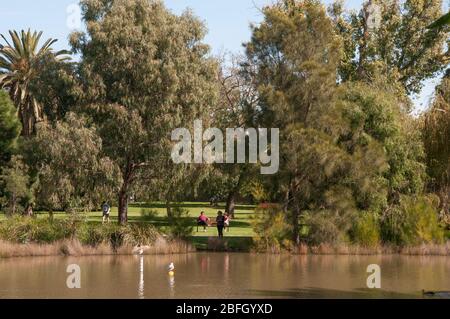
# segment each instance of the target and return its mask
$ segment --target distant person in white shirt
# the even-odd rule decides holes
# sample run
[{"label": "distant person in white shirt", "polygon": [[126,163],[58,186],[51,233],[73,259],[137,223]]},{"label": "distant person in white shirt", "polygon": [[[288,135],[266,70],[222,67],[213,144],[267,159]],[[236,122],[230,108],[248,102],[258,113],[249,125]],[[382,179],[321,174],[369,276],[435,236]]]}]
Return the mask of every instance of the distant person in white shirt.
[{"label": "distant person in white shirt", "polygon": [[102,221],[103,225],[105,222],[110,222],[110,208],[109,204],[105,201],[102,205],[102,210],[103,216]]}]

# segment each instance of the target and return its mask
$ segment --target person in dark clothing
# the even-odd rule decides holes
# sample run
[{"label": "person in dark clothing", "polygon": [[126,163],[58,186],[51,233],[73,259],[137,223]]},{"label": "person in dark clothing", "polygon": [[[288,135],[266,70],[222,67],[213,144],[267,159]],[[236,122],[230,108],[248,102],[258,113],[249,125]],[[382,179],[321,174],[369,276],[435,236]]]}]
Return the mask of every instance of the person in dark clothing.
[{"label": "person in dark clothing", "polygon": [[219,238],[223,238],[223,231],[225,224],[225,218],[221,210],[220,212],[219,210],[218,215],[216,218],[216,222],[217,224],[218,234]]}]

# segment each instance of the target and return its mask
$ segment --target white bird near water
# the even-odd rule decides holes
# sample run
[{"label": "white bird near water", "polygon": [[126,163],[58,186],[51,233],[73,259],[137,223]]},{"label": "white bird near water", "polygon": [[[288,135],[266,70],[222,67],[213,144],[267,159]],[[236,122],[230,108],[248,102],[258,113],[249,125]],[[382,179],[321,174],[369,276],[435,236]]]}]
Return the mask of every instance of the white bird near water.
[{"label": "white bird near water", "polygon": [[168,271],[171,272],[175,269],[174,263],[172,263],[174,262],[170,263],[168,267]]}]

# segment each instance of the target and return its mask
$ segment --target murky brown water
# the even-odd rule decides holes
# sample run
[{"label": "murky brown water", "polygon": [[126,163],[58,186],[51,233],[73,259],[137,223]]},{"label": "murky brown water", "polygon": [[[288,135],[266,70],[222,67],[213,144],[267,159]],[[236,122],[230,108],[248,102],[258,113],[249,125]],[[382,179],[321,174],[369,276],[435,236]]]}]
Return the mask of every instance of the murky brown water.
[{"label": "murky brown water", "polygon": [[[422,297],[421,290],[450,290],[450,258],[444,257],[374,256],[288,256],[216,253],[194,253],[186,255],[164,256],[80,257],[56,257],[0,259],[0,298],[389,298]],[[381,290],[369,290],[366,285],[367,276],[366,269],[369,264],[377,264],[381,266]],[[68,274],[66,270],[69,264],[79,264],[81,271],[81,289],[68,289],[66,283]],[[176,269],[174,277],[168,276],[167,267],[170,262],[174,262]]]}]

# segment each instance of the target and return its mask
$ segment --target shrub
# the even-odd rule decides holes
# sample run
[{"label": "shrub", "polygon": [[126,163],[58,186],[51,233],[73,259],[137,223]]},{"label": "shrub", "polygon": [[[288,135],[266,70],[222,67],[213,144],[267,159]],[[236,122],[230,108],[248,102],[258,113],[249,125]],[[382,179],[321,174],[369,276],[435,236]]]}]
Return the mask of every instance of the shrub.
[{"label": "shrub", "polygon": [[191,235],[193,231],[194,227],[192,222],[192,218],[189,215],[189,211],[178,206],[173,208],[170,215],[168,219],[169,225],[167,229],[168,234],[173,238],[185,238]]},{"label": "shrub", "polygon": [[292,246],[290,240],[292,232],[292,228],[289,223],[286,222],[285,214],[278,205],[267,205],[265,206],[261,206],[256,209],[256,213],[253,222],[253,227],[256,234],[255,245],[259,248],[264,249],[279,250],[283,248],[289,248]]},{"label": "shrub", "polygon": [[380,239],[380,229],[379,222],[377,218],[374,214],[370,213],[363,213],[356,218],[354,222],[350,231],[350,237],[352,242],[366,247],[375,247],[379,245]]},{"label": "shrub", "polygon": [[15,216],[0,223],[0,239],[12,242],[21,243],[28,243],[32,242],[39,243],[51,243],[69,237],[69,233],[67,230],[63,221],[52,221],[48,219],[37,219],[19,216]]},{"label": "shrub", "polygon": [[342,234],[337,225],[332,215],[322,212],[318,212],[314,213],[310,213],[305,216],[305,222],[308,227],[307,240],[310,245],[319,245],[325,243],[331,244],[335,244],[341,241]]},{"label": "shrub", "polygon": [[149,245],[153,244],[156,240],[158,238],[159,234],[157,230],[154,226],[142,223],[143,224],[129,224],[126,226],[121,228],[120,232],[123,243],[128,244],[134,246],[140,246]]},{"label": "shrub", "polygon": [[438,215],[438,211],[435,200],[431,197],[418,197],[420,198],[402,197],[399,207],[394,207],[384,213],[381,222],[381,233],[383,241],[393,243],[399,245],[413,245],[425,243],[441,243],[444,239],[444,233],[439,224]]},{"label": "shrub", "polygon": [[87,223],[83,216],[74,214],[65,219],[55,220],[44,218],[40,219],[17,216],[6,220],[0,223],[0,240],[24,244],[27,243],[51,243],[66,239],[80,240],[81,244],[93,247],[97,247],[104,244],[109,244],[114,249],[116,249],[124,244],[136,246],[141,245],[152,245],[158,237],[158,231],[152,226],[141,224],[130,224],[126,226],[120,226],[116,224],[108,224],[104,225]]},{"label": "shrub", "polygon": [[115,234],[118,234],[119,230],[119,226],[115,224],[108,224],[104,225],[83,223],[78,228],[76,231],[76,237],[82,244],[91,246],[96,247],[101,244],[106,243],[110,243],[114,247],[119,246],[115,239],[116,238]]}]

